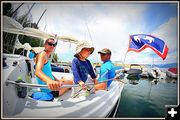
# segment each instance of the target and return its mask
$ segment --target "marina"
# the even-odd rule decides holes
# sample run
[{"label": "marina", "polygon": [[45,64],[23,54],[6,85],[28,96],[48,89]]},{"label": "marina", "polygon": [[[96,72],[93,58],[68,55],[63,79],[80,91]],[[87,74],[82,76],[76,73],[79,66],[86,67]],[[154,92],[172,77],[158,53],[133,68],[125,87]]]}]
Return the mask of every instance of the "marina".
[{"label": "marina", "polygon": [[[3,36],[1,39],[3,45],[2,56],[2,75],[1,79],[2,101],[1,117],[11,119],[40,119],[73,118],[110,118],[131,119],[135,118],[150,119],[157,118],[161,119],[166,117],[166,105],[179,105],[179,64],[177,32],[178,20],[177,8],[179,4],[175,3],[157,3],[140,3],[135,4],[130,2],[130,4],[118,2],[115,4],[91,2],[87,4],[82,2],[76,4],[65,2],[50,3],[42,2],[24,2],[16,3],[12,1],[10,2],[3,2],[2,29]],[[67,88],[69,89],[63,94],[60,93]],[[153,21],[148,18],[158,18]],[[101,85],[100,91],[97,85]],[[71,83],[65,84],[72,79]]]},{"label": "marina", "polygon": [[[165,109],[166,111],[165,105],[174,105],[178,104],[178,86],[179,80],[167,77],[163,79],[142,78],[138,80],[129,80],[125,78],[124,80],[127,84],[126,83],[122,92],[121,99],[121,100],[116,116],[118,118],[165,118],[166,113]],[[131,81],[133,81],[137,84],[132,84],[134,83]]]},{"label": "marina", "polygon": [[[117,109],[115,113],[111,117],[123,118],[124,117],[157,117],[161,118],[165,116],[164,109],[165,105],[171,104],[172,105],[177,104],[177,97],[178,79],[174,79],[165,75],[164,78],[154,79],[150,77],[144,78],[138,78],[134,77],[130,79],[127,76],[129,75],[127,73],[123,73],[123,69],[120,73],[122,73],[118,75],[125,74],[125,75],[119,79],[124,82],[114,81],[110,88],[108,92],[106,91],[99,91],[87,97],[82,96],[78,98],[72,99],[71,96],[71,90],[65,95],[55,99],[52,103],[43,101],[38,101],[34,100],[30,97],[32,93],[35,89],[32,89],[34,85],[32,83],[30,89],[27,84],[23,85],[29,89],[23,98],[17,96],[17,89],[15,84],[11,84],[7,81],[11,81],[15,78],[22,77],[21,79],[25,79],[30,83],[33,78],[27,79],[27,73],[25,72],[27,68],[25,60],[23,56],[13,55],[4,54],[4,58],[6,58],[6,66],[4,66],[4,72],[9,71],[8,74],[4,75],[5,85],[3,90],[5,95],[3,100],[4,102],[4,117],[22,118],[20,117],[37,118],[42,117],[41,113],[43,114],[47,112],[49,108],[44,107],[49,104],[51,109],[53,106],[55,107],[52,114],[48,114],[44,117],[75,117],[73,116],[80,117],[90,117],[88,116],[95,117],[108,117],[113,109]],[[87,108],[87,111],[81,115],[82,114],[77,114],[78,110],[75,109],[76,103],[77,101],[79,106],[86,104]],[[111,103],[106,105],[102,102],[102,104],[100,108],[89,113],[88,110],[93,109],[88,107],[98,106],[96,105],[100,103],[108,96],[111,96],[105,103]],[[63,76],[67,78],[71,78],[73,73],[53,72],[54,76],[61,77]],[[102,114],[98,113],[103,106],[107,110],[106,114]],[[71,113],[71,109],[69,105],[70,103],[75,104],[71,106],[75,111]],[[56,113],[55,111],[64,111],[63,109],[68,112],[61,112],[61,114]],[[88,104],[84,101],[91,101]],[[18,65],[15,65],[15,61],[17,61]],[[80,109],[85,107],[81,106]],[[162,70],[168,70],[167,68]],[[112,104],[112,99],[114,100]],[[34,113],[38,113],[37,115]],[[119,104],[116,103],[119,102]],[[56,107],[55,106],[60,106]]]}]

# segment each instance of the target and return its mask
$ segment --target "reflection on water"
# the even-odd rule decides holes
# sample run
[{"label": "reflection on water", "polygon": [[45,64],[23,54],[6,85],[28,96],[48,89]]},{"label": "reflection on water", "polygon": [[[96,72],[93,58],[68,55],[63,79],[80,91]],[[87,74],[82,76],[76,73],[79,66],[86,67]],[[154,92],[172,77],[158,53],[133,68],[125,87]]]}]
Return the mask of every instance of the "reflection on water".
[{"label": "reflection on water", "polygon": [[128,80],[129,84],[136,85],[138,84],[139,80]]},{"label": "reflection on water", "polygon": [[117,118],[126,117],[155,117],[164,118],[165,116],[165,105],[176,105],[177,103],[177,79],[168,78],[160,79],[153,79],[145,78],[137,80],[130,80],[125,77],[124,82],[126,82],[126,83],[122,92],[121,99],[118,110],[116,116]]}]

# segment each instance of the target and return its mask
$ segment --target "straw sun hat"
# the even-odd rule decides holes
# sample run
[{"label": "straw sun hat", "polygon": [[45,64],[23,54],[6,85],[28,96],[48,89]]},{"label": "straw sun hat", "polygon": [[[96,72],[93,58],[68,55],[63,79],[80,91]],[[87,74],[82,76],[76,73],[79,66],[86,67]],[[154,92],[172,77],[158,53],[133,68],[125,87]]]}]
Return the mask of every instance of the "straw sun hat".
[{"label": "straw sun hat", "polygon": [[76,47],[76,53],[74,54],[79,54],[77,53],[82,52],[80,51],[84,48],[90,48],[91,50],[91,55],[93,53],[94,49],[94,47],[90,46],[90,44],[86,41],[79,41]]}]

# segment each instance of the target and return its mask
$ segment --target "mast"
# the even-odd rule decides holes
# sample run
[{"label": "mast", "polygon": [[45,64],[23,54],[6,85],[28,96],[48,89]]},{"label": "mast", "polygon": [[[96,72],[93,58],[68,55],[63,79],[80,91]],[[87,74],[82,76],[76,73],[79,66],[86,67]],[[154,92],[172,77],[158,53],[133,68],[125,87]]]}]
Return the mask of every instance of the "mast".
[{"label": "mast", "polygon": [[[42,41],[41,39],[39,45],[41,48]],[[45,25],[44,30],[45,31],[47,25]]]},{"label": "mast", "polygon": [[[46,8],[40,17],[37,23],[37,27],[42,17],[45,13],[47,9]],[[44,30],[45,32],[46,26],[45,24]],[[41,39],[39,45],[40,47],[41,44]]]},{"label": "mast", "polygon": [[151,68],[155,67],[154,66],[154,55],[152,55],[152,61]]},{"label": "mast", "polygon": [[40,17],[37,23],[37,27],[42,17],[46,11],[47,10],[46,8]]},{"label": "mast", "polygon": [[10,15],[10,17],[13,17],[14,13],[16,13],[16,11],[25,3],[23,3],[15,9],[14,12],[13,11]]},{"label": "mast", "polygon": [[[85,18],[84,20],[83,20],[85,25],[87,29],[88,34],[90,38],[93,48],[94,46],[94,45],[91,33],[90,34],[90,30],[87,22]],[[94,49],[95,55],[97,61],[95,65],[93,66],[97,66],[98,64],[98,56],[97,58],[98,55],[96,51],[96,49]],[[83,12],[84,10],[85,12],[83,4],[81,4],[82,12],[82,14],[86,14],[84,13]]]}]

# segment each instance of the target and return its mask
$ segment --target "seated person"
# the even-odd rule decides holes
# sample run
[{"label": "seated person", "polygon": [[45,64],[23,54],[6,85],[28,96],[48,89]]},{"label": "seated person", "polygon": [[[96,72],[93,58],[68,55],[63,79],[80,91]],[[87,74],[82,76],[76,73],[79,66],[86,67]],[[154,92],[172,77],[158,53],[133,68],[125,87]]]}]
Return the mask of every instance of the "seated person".
[{"label": "seated person", "polygon": [[[77,44],[76,49],[76,54],[74,55],[74,59],[72,61],[72,70],[74,78],[74,82],[75,84],[79,84],[83,90],[86,90],[87,89],[87,85],[86,87],[85,82],[87,82],[88,76],[91,76],[92,81],[91,82],[93,81],[94,82],[96,78],[96,76],[92,66],[90,62],[87,58],[93,53],[94,49],[94,47],[91,47],[88,42],[84,41],[81,41]],[[79,91],[76,89],[80,89],[78,88],[74,88],[74,91]]]},{"label": "seated person", "polygon": [[46,85],[47,83],[48,88],[41,88],[41,91],[53,94],[54,97],[58,97],[59,95],[63,95],[65,92],[69,90],[69,88],[59,88],[64,84],[73,84],[73,81],[71,80],[59,79],[54,76],[53,76],[51,68],[51,62],[50,57],[51,59],[51,54],[52,54],[57,44],[57,43],[54,39],[50,38],[45,41],[44,47],[45,47],[44,51],[40,52],[36,57],[35,62],[35,73],[37,81],[39,84]]},{"label": "seated person", "polygon": [[98,79],[99,80],[95,82],[95,89],[98,90],[106,90],[107,88],[108,87],[109,87],[112,82],[112,80],[108,80],[115,77],[115,73],[114,66],[110,59],[111,57],[111,51],[109,49],[105,48],[97,53],[101,54],[100,55],[101,59],[103,62],[102,66],[100,68],[100,74]]}]

